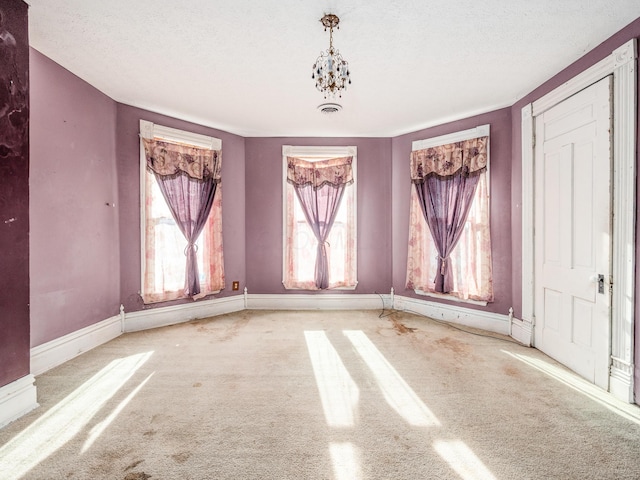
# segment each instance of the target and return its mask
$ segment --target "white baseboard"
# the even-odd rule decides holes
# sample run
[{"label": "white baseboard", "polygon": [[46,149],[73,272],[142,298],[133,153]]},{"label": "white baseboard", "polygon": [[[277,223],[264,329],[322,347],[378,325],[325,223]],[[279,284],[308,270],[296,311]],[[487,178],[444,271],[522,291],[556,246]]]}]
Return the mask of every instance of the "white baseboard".
[{"label": "white baseboard", "polygon": [[122,321],[121,316],[115,316],[63,336],[41,345],[31,348],[31,375],[38,375],[47,371],[81,354],[113,339],[119,336],[122,332]]},{"label": "white baseboard", "polygon": [[240,311],[245,309],[245,296],[241,295],[234,296],[196,302],[189,304],[182,304],[166,307],[138,311],[124,314],[124,332],[131,332],[166,326],[189,321],[194,319],[203,318]]},{"label": "white baseboard", "polygon": [[379,295],[377,294],[248,294],[246,309],[253,310],[344,310],[362,309],[369,310],[387,308],[391,308],[390,294]]},{"label": "white baseboard", "polygon": [[0,428],[17,419],[32,410],[38,407],[35,380],[34,375],[30,374],[0,388]]},{"label": "white baseboard", "polygon": [[634,403],[634,397],[633,378],[634,366],[622,360],[612,357],[612,364],[610,368],[609,389],[610,393],[620,400],[629,403]]},{"label": "white baseboard", "polygon": [[393,307],[398,310],[419,314],[435,319],[481,329],[506,335],[509,335],[509,316],[479,310],[427,301],[409,297],[395,295]]},{"label": "white baseboard", "polygon": [[525,320],[521,320],[513,317],[511,320],[511,337],[526,346],[530,347],[532,344],[532,338],[533,330],[531,322]]}]

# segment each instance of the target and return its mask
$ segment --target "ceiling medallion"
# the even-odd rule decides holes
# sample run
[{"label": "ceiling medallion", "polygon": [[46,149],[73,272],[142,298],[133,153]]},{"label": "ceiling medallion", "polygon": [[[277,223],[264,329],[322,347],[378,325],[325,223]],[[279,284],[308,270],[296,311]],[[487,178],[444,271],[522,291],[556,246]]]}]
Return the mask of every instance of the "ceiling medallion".
[{"label": "ceiling medallion", "polygon": [[329,49],[321,53],[314,64],[312,77],[316,82],[316,88],[323,93],[325,99],[329,96],[333,97],[337,94],[341,98],[341,91],[346,89],[347,84],[351,84],[349,67],[347,61],[343,59],[338,50],[333,48],[333,27],[339,29],[339,17],[333,14],[325,14],[320,20],[324,26],[324,30],[329,29],[330,35],[330,44]]}]

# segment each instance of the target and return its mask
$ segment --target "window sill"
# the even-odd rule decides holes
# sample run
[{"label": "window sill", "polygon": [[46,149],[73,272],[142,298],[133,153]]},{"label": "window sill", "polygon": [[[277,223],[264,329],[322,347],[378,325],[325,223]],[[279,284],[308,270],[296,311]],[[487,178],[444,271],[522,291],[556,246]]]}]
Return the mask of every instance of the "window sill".
[{"label": "window sill", "polygon": [[486,306],[489,302],[467,299],[462,299],[458,297],[452,295],[446,294],[441,294],[430,292],[423,291],[418,289],[413,289],[416,294],[434,298],[456,302],[482,306]]},{"label": "window sill", "polygon": [[357,288],[357,283],[352,286],[343,286],[330,288],[322,290],[315,288],[309,288],[301,286],[286,286],[283,281],[283,285],[286,290],[295,290],[312,292],[329,291],[353,291]]},{"label": "window sill", "polygon": [[184,300],[198,301],[208,296],[213,295],[219,294],[222,290],[218,290],[214,291],[208,291],[204,293],[201,293],[194,297],[185,296],[182,292],[174,292],[168,295],[160,298],[160,294],[139,295],[141,296],[144,305],[152,305],[162,303]]}]

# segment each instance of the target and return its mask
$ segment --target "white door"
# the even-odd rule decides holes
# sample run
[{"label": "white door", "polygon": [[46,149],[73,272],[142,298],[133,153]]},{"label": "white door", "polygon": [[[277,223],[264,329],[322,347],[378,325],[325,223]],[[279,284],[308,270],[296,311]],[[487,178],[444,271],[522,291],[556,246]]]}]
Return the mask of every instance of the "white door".
[{"label": "white door", "polygon": [[602,388],[608,389],[610,345],[611,205],[611,160],[610,139],[611,117],[611,77],[607,77],[536,117],[535,174],[535,346]]}]

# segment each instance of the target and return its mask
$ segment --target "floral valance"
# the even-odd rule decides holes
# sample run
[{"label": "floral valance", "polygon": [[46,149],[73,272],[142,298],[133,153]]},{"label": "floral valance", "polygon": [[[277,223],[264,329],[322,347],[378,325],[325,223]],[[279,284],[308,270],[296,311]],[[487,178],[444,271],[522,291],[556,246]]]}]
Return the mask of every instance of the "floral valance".
[{"label": "floral valance", "polygon": [[220,182],[221,156],[220,151],[183,144],[168,142],[155,139],[142,138],[146,158],[147,168],[161,176],[172,176],[183,173],[194,179],[203,180],[213,178],[215,182]]},{"label": "floral valance", "polygon": [[336,158],[314,162],[308,161],[293,157],[287,157],[288,166],[287,171],[287,181],[295,186],[300,187],[310,185],[315,189],[320,188],[325,185],[339,186],[353,183],[352,162],[353,157],[348,157]]},{"label": "floral valance", "polygon": [[480,173],[486,169],[487,163],[487,150],[489,137],[486,136],[414,151],[411,154],[411,178],[414,183],[419,183],[429,176],[449,177],[460,171],[466,175]]}]

